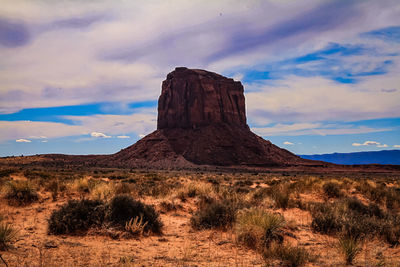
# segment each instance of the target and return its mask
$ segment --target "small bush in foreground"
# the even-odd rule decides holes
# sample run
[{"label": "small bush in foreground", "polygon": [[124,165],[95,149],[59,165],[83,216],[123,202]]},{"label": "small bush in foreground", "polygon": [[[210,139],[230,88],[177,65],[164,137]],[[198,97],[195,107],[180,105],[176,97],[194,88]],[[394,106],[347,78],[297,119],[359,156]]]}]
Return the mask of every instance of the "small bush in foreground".
[{"label": "small bush in foreground", "polygon": [[339,251],[343,254],[345,261],[347,265],[352,265],[355,258],[361,251],[361,248],[359,240],[351,237],[343,236],[341,237],[340,237],[338,245]]},{"label": "small bush in foreground", "polygon": [[78,200],[71,200],[66,204],[59,209],[53,212],[48,222],[49,223],[48,232],[51,234],[69,234],[80,233],[86,231],[93,226],[98,226],[102,224],[105,215],[104,202],[97,200],[84,200],[76,201]]},{"label": "small bush in foreground", "polygon": [[235,220],[236,206],[232,201],[226,200],[221,201],[211,201],[211,203],[204,203],[200,209],[193,215],[190,221],[193,228],[198,229],[202,229],[219,228],[226,229],[232,226]]},{"label": "small bush in foreground", "polygon": [[38,196],[36,191],[33,187],[28,181],[22,180],[14,180],[7,183],[5,198],[9,200],[9,204],[16,205],[25,205],[33,202],[38,200]]},{"label": "small bush in foreground", "polygon": [[269,258],[276,259],[282,261],[282,266],[294,267],[302,266],[311,261],[315,258],[305,249],[300,247],[280,244],[274,242],[268,249],[264,250],[263,255],[267,262]]},{"label": "small bush in foreground", "polygon": [[251,248],[256,249],[261,249],[270,246],[271,242],[275,241],[275,242],[283,243],[283,232],[282,228],[286,225],[283,216],[257,209],[250,209],[248,210],[244,210],[240,212],[237,217],[237,222],[235,228],[237,236],[238,241],[246,245]]},{"label": "small bush in foreground", "polygon": [[8,249],[9,248],[11,243],[15,240],[17,236],[17,231],[11,226],[13,225],[4,222],[0,222],[0,251],[4,251]]},{"label": "small bush in foreground", "polygon": [[161,233],[162,228],[162,224],[159,218],[159,215],[152,206],[146,205],[139,201],[134,200],[133,198],[127,195],[119,195],[112,198],[108,206],[107,215],[106,219],[110,222],[121,227],[125,227],[126,223],[130,221],[132,218],[141,217],[143,218],[143,222],[147,222],[144,228],[144,231],[151,231],[154,233]]}]

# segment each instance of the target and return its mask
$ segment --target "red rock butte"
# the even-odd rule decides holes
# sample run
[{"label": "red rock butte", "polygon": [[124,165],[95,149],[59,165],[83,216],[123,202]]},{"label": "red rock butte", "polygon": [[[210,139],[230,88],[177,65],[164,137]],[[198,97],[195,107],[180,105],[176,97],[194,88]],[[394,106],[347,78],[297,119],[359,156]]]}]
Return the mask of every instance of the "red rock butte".
[{"label": "red rock butte", "polygon": [[162,90],[158,103],[158,111],[157,130],[143,138],[133,145],[107,158],[108,163],[114,166],[136,167],[141,166],[186,167],[199,165],[230,166],[279,167],[305,165],[312,164],[312,161],[302,159],[288,151],[280,148],[251,132],[246,121],[244,89],[240,82],[209,71],[179,67],[167,75],[167,79],[162,84]]}]

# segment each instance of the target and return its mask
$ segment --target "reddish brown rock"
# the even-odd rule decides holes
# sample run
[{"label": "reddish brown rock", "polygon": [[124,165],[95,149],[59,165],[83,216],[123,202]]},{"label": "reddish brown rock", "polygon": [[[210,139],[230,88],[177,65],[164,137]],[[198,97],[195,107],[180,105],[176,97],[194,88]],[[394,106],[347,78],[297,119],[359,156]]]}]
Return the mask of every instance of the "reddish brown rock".
[{"label": "reddish brown rock", "polygon": [[218,74],[202,70],[182,68],[176,68],[162,84],[162,91],[158,105],[158,121],[157,130],[140,140],[135,144],[111,156],[112,165],[126,166],[130,167],[148,165],[154,166],[183,167],[199,165],[238,166],[289,166],[309,164],[313,161],[304,160],[288,151],[278,147],[251,132],[246,122],[245,103],[242,84]]},{"label": "reddish brown rock", "polygon": [[162,84],[162,91],[158,103],[158,129],[167,129],[177,128],[194,129],[209,125],[223,123],[247,128],[246,120],[244,92],[241,82],[230,79],[215,73],[202,70],[193,69],[189,69],[181,67],[172,72],[167,75],[167,79]]}]

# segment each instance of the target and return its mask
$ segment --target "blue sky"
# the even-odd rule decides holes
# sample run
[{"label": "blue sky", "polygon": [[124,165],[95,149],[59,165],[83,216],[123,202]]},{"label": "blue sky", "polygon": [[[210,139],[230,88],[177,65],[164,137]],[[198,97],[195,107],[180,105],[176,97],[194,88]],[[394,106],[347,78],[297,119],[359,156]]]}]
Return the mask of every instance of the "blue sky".
[{"label": "blue sky", "polygon": [[0,135],[0,156],[52,153],[83,154],[102,154],[116,152],[155,130],[157,115],[157,100],[160,93],[162,80],[177,66],[206,69],[242,81],[245,91],[248,124],[255,133],[297,154],[305,154],[400,149],[400,4],[398,0],[366,0],[248,1],[230,0],[206,2],[200,1],[51,1],[5,0],[0,7]]}]

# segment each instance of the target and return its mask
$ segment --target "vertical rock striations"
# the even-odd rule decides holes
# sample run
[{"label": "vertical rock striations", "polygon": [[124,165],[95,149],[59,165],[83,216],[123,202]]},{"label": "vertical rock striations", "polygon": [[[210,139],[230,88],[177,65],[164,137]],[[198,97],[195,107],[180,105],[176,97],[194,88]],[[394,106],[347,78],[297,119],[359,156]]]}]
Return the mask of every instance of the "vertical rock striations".
[{"label": "vertical rock striations", "polygon": [[210,125],[223,123],[240,127],[247,127],[246,121],[244,91],[241,83],[214,73],[202,70],[190,69],[181,67],[167,75],[167,79],[162,84],[162,91],[158,103],[158,120],[157,129],[170,129],[174,128],[193,129]]}]

